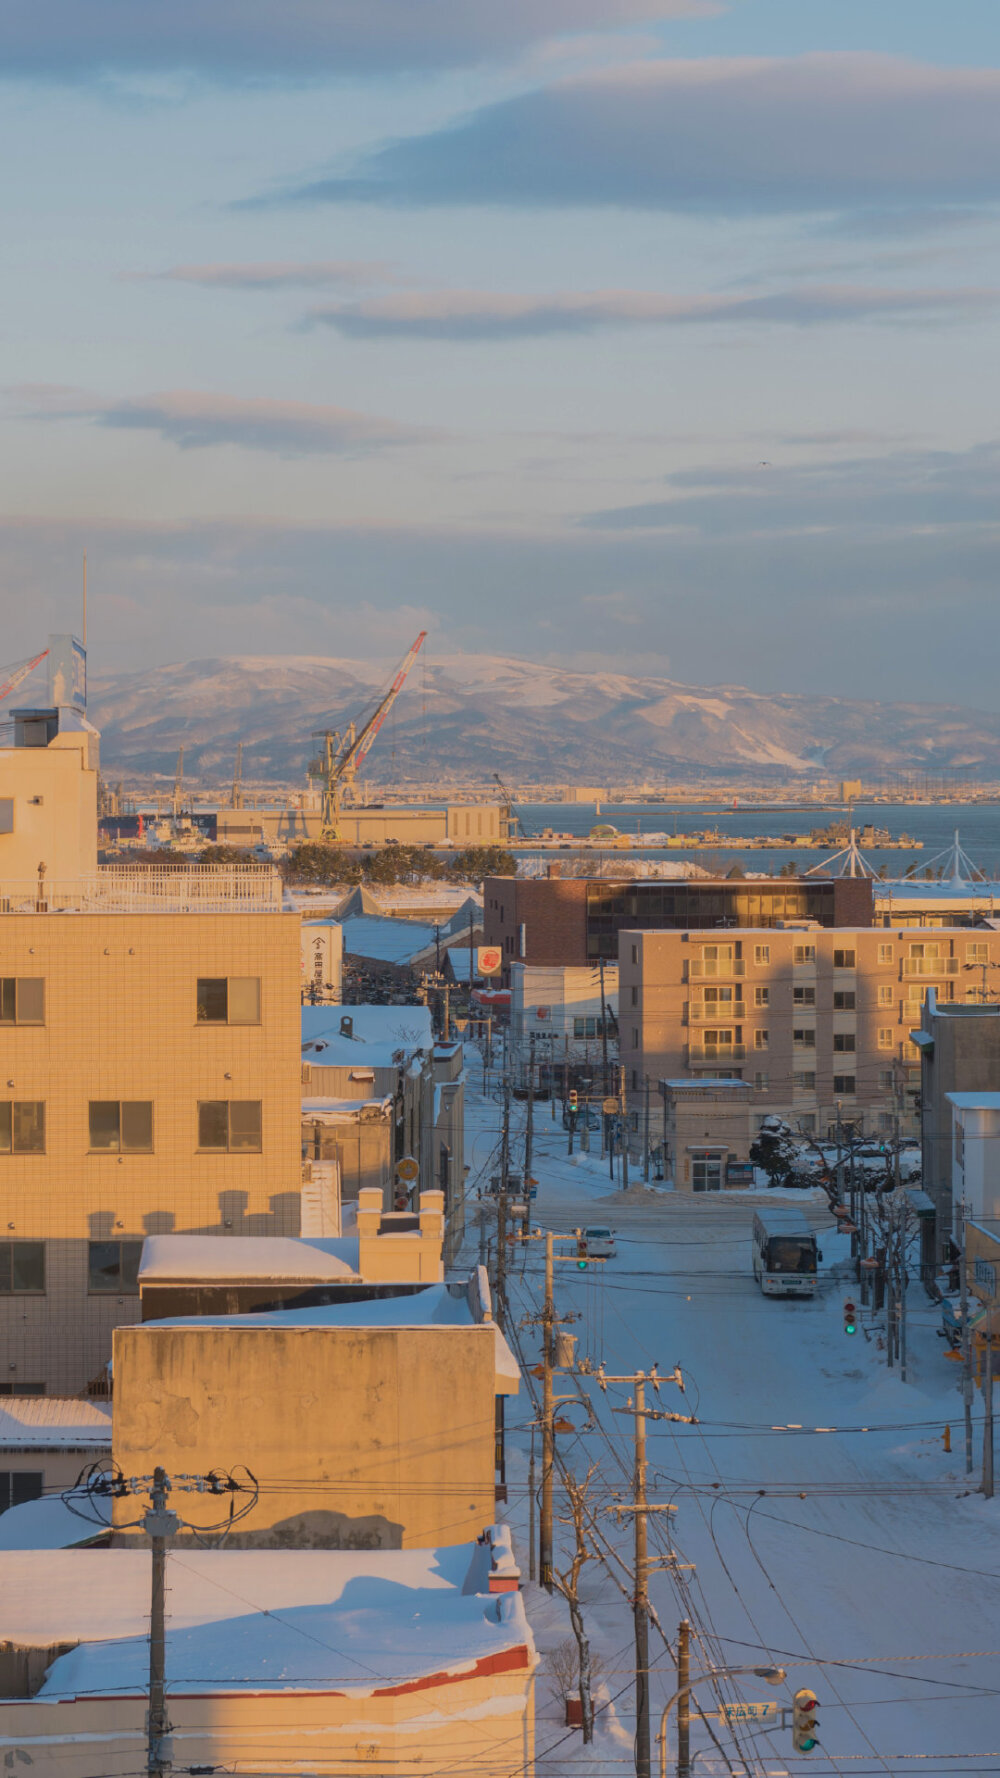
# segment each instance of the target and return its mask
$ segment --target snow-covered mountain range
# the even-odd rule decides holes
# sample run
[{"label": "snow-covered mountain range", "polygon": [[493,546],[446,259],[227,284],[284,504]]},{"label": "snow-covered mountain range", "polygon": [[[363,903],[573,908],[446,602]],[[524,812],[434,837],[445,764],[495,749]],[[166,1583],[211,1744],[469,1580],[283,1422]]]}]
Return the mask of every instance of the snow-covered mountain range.
[{"label": "snow-covered mountain range", "polygon": [[[949,772],[961,777],[1000,777],[1000,714],[941,705],[861,702],[800,693],[758,694],[739,686],[700,688],[664,679],[607,672],[586,673],[514,658],[471,654],[419,659],[370,757],[372,781],[428,780],[437,772],[486,779],[494,770],[513,779],[605,783],[623,779],[656,781],[705,773],[729,778],[783,775],[873,776],[889,772]],[[230,774],[237,741],[243,740],[245,777],[286,781],[301,777],[312,751],[312,732],[362,714],[389,678],[393,663],[298,656],[233,656],[112,674],[91,681],[91,714],[103,732],[102,755],[108,772],[171,771],[183,743],[186,773],[216,779]]]}]

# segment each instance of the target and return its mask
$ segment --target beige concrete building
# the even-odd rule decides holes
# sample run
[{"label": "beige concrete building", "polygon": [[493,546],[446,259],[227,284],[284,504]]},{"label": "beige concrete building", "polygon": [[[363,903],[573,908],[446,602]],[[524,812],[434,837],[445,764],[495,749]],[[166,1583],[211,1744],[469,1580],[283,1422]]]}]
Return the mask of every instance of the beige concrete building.
[{"label": "beige concrete building", "polygon": [[[414,807],[391,804],[376,807],[344,806],[340,818],[340,845],[360,846],[394,843],[417,845],[445,844],[460,848],[503,844],[507,838],[506,808],[499,804],[485,803],[472,805],[442,805]],[[321,838],[322,814],[318,808],[219,810],[217,821],[218,843],[247,847],[263,844],[278,849],[286,849]]]},{"label": "beige concrete building", "polygon": [[[493,1320],[485,1274],[479,1268],[464,1285],[434,1285],[352,1302],[348,1280],[331,1280],[326,1290],[300,1293],[327,1298],[301,1307],[147,1322],[115,1330],[114,1458],[126,1474],[145,1474],[158,1461],[170,1472],[199,1473],[245,1465],[261,1484],[258,1500],[227,1541],[238,1547],[414,1548],[466,1542],[495,1508],[497,1398],[518,1392],[518,1364]],[[185,1516],[194,1527],[207,1528],[218,1516],[218,1498],[199,1494],[185,1502]],[[124,1536],[135,1515],[128,1500],[115,1503],[114,1522]],[[380,1239],[391,1272],[391,1246],[408,1244],[406,1234],[390,1232]]]},{"label": "beige concrete building", "polygon": [[[103,1459],[111,1459],[111,1404],[107,1401],[54,1398],[21,1398],[9,1396],[0,1402],[0,1517],[12,1508],[72,1486],[84,1468]],[[0,1544],[2,1548],[4,1527],[0,1526]]]},{"label": "beige concrete building", "polygon": [[[166,1653],[174,1769],[273,1773],[279,1748],[281,1769],[319,1775],[364,1771],[413,1778],[444,1772],[476,1778],[530,1778],[534,1768],[534,1681],[538,1664],[507,1528],[488,1522],[479,1540],[458,1547],[412,1551],[254,1551],[186,1549],[179,1561],[167,1556],[168,1611]],[[146,1766],[150,1557],[144,1550],[0,1553],[0,1748],[10,1769],[71,1778],[131,1778]],[[193,1495],[174,1493],[170,1503],[184,1511]]]},{"label": "beige concrete building", "polygon": [[5,1378],[26,1390],[70,1395],[101,1381],[110,1355],[112,1327],[138,1318],[137,1269],[143,1238],[153,1232],[298,1233],[300,1185],[300,917],[280,912],[280,886],[266,867],[145,871],[121,867],[81,880],[55,904],[48,895],[30,912],[0,912],[0,1020],[3,1026],[3,1069],[0,1084],[0,1198],[5,1237],[0,1246],[0,1326]]},{"label": "beige concrete building", "polygon": [[642,1139],[646,1081],[702,1076],[745,1081],[753,1090],[755,1113],[776,1112],[796,1126],[825,1136],[835,1130],[838,1117],[867,1131],[890,1132],[898,1114],[904,1134],[919,1134],[916,1110],[920,1063],[909,1034],[920,1022],[924,994],[933,985],[938,1002],[973,1002],[980,997],[983,972],[1000,963],[1000,932],[941,929],[928,939],[910,929],[832,928],[805,926],[729,931],[623,931],[619,941],[619,1021],[634,1146]]},{"label": "beige concrete building", "polygon": [[679,1190],[696,1192],[722,1190],[730,1186],[753,1183],[747,1175],[750,1147],[756,1134],[758,1119],[754,1114],[754,1092],[749,1082],[704,1078],[659,1081],[659,1092],[650,1096],[654,1119],[662,1121],[658,1130],[655,1121],[650,1131],[650,1147],[659,1157],[661,1173]]}]

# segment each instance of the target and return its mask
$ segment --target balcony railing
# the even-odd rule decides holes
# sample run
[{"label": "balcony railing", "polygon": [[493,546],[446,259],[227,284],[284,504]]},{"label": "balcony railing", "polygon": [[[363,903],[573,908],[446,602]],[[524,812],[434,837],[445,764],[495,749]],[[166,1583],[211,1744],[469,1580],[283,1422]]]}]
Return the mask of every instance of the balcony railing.
[{"label": "balcony railing", "polygon": [[712,1044],[690,1044],[688,1054],[689,1066],[698,1066],[711,1063],[745,1060],[746,1055],[746,1047],[744,1043]]},{"label": "balcony railing", "polygon": [[959,969],[959,959],[945,956],[914,958],[903,959],[902,968],[903,977],[928,979],[956,975]]},{"label": "balcony railing", "polygon": [[717,1024],[731,1021],[740,1022],[744,1016],[745,1004],[742,999],[735,999],[731,1002],[717,1003],[701,1003],[692,1001],[689,1005],[687,1021],[691,1024]]},{"label": "balcony railing", "polygon": [[49,879],[43,876],[27,881],[0,882],[0,914],[44,913],[197,913],[280,912],[282,908],[282,882],[276,870],[266,865],[190,865],[177,866],[159,865],[144,866],[114,865],[99,867],[95,873],[74,879]]},{"label": "balcony railing", "polygon": [[745,973],[745,965],[742,960],[730,958],[716,960],[690,959],[688,967],[689,979],[708,978],[742,978]]}]

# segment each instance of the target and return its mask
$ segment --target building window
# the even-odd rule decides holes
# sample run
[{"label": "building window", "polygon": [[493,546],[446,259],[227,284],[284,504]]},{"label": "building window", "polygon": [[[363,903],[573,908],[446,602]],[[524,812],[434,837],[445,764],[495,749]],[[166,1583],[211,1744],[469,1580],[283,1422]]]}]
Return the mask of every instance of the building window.
[{"label": "building window", "polygon": [[261,1101],[223,1101],[204,1101],[198,1103],[198,1146],[200,1150],[226,1152],[260,1152],[262,1147]]},{"label": "building window", "polygon": [[766,986],[761,987],[759,986],[755,988],[755,1006],[761,1008],[769,1006],[769,988]]},{"label": "building window", "polygon": [[815,988],[811,986],[793,987],[793,1006],[815,1006]]},{"label": "building window", "polygon": [[854,1053],[856,1049],[856,1038],[854,1033],[835,1033],[833,1039],[833,1053]]},{"label": "building window", "polygon": [[878,963],[881,965],[891,965],[894,961],[894,947],[892,943],[880,943],[878,947]]},{"label": "building window", "polygon": [[762,1072],[756,1072],[754,1078],[755,1090],[759,1092],[765,1092],[769,1090],[769,1074]]},{"label": "building window", "polygon": [[638,966],[639,960],[639,949],[638,944],[634,943],[631,946],[631,961],[634,966]]},{"label": "building window", "polygon": [[801,1114],[799,1121],[800,1129],[805,1133],[814,1134],[816,1130],[816,1113]]},{"label": "building window", "polygon": [[631,1005],[634,1007],[638,1007],[639,1003],[639,990],[638,985],[632,985],[631,990]]},{"label": "building window", "polygon": [[965,948],[967,961],[971,964],[986,964],[989,960],[989,949],[986,943],[968,943]]},{"label": "building window", "polygon": [[138,1273],[143,1242],[139,1241],[93,1241],[88,1244],[89,1294],[138,1294]]},{"label": "building window", "polygon": [[0,1241],[0,1295],[45,1295],[45,1243],[40,1241]]},{"label": "building window", "polygon": [[815,962],[815,945],[796,945],[793,949],[793,963],[801,965]]},{"label": "building window", "polygon": [[798,1071],[792,1073],[793,1087],[802,1090],[815,1091],[816,1076],[814,1072],[802,1072]]},{"label": "building window", "polygon": [[770,945],[755,945],[754,959],[756,966],[769,965],[771,960],[771,954]]},{"label": "building window", "polygon": [[769,1031],[766,1029],[757,1029],[754,1033],[754,1047],[758,1050],[766,1050],[769,1045]]},{"label": "building window", "polygon": [[0,978],[0,1025],[44,1025],[44,997],[45,983],[43,978],[21,977]]},{"label": "building window", "polygon": [[255,1025],[260,1023],[260,977],[233,977],[225,978],[197,978],[197,1023],[240,1025]]},{"label": "building window", "polygon": [[856,991],[835,991],[833,998],[834,1010],[844,1011],[856,1009]]},{"label": "building window", "polygon": [[12,1383],[0,1383],[0,1397],[37,1397],[46,1395],[46,1383]]},{"label": "building window", "polygon": [[883,1007],[892,1006],[894,997],[894,990],[891,984],[880,985],[878,989],[878,1006]]},{"label": "building window", "polygon": [[881,1070],[879,1073],[879,1090],[885,1093],[890,1093],[894,1091],[895,1087],[895,1079],[893,1070]]},{"label": "building window", "polygon": [[835,969],[854,969],[856,965],[856,953],[854,949],[835,949],[833,955],[833,965]]},{"label": "building window", "polygon": [[816,1033],[814,1028],[793,1028],[793,1045],[800,1047],[815,1048]]},{"label": "building window", "polygon": [[45,1152],[45,1103],[33,1101],[0,1101],[0,1153],[23,1154],[41,1154]]},{"label": "building window", "polygon": [[833,1075],[833,1089],[835,1096],[846,1097],[854,1097],[856,1090],[856,1076],[852,1074]]},{"label": "building window", "polygon": [[893,1027],[878,1027],[877,1042],[878,1048],[882,1050],[891,1050],[894,1046],[895,1031]]},{"label": "building window", "polygon": [[150,1153],[153,1148],[153,1107],[150,1101],[91,1101],[89,1107],[89,1134],[91,1151]]},{"label": "building window", "polygon": [[964,1126],[957,1119],[954,1124],[954,1156],[955,1164],[960,1168],[964,1169],[964,1152],[965,1148],[964,1135]]},{"label": "building window", "polygon": [[632,1090],[637,1092],[639,1089],[639,1078],[637,1070],[633,1069],[631,1074]]},{"label": "building window", "polygon": [[580,1039],[593,1038],[602,1035],[602,1022],[599,1016],[591,1016],[575,1016],[573,1022],[573,1033],[575,1038]]},{"label": "building window", "polygon": [[41,1498],[43,1493],[44,1477],[43,1472],[18,1471],[10,1472],[0,1471],[0,1514],[13,1507]]},{"label": "building window", "polygon": [[639,1030],[637,1026],[632,1028],[632,1049],[638,1049],[639,1045]]}]

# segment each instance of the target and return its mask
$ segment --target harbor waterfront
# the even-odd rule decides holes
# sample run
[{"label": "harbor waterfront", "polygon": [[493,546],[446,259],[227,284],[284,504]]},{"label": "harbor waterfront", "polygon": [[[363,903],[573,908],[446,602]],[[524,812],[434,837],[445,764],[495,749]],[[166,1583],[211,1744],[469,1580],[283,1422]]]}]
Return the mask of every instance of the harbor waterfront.
[{"label": "harbor waterfront", "polygon": [[[584,843],[594,827],[607,825],[632,839],[631,847],[601,846],[597,854],[610,872],[620,859],[651,861],[689,859],[708,869],[739,867],[768,876],[793,863],[801,872],[815,867],[824,857],[839,850],[844,841],[820,849],[807,838],[820,823],[815,808],[780,811],[718,805],[696,810],[681,804],[602,804],[598,815],[594,805],[517,804],[518,832],[530,844],[518,848],[518,857],[532,856],[530,841],[547,828],[564,836],[558,849]],[[918,843],[913,849],[862,846],[865,857],[874,869],[892,877],[903,876],[911,866],[918,875],[929,867],[937,871],[936,855],[949,851],[957,828],[963,848],[987,877],[1000,876],[1000,804],[857,804],[849,817],[858,834],[867,825],[888,829],[895,839],[905,833]],[[672,840],[675,830],[679,836],[711,828],[719,833],[718,844],[680,845],[665,843],[664,835]],[[784,844],[761,846],[756,839],[781,834]],[[537,856],[550,856],[554,842],[539,846]],[[793,833],[801,844],[784,840]]]}]

